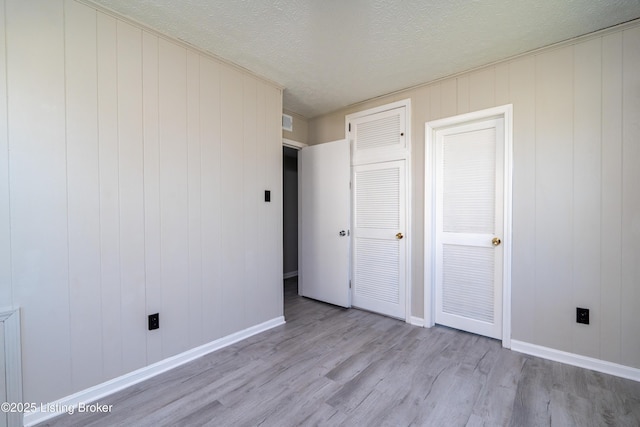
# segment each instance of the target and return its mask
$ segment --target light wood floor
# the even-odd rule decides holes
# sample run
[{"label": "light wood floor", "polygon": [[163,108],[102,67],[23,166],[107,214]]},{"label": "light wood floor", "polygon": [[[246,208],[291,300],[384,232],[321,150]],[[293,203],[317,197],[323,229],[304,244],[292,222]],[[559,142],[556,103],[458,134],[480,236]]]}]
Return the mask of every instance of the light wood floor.
[{"label": "light wood floor", "polygon": [[297,426],[302,425],[399,426],[640,426],[640,383],[533,357],[502,349],[500,343],[494,340],[442,327],[427,329],[411,326],[406,323],[355,309],[347,310],[297,297],[295,279],[286,283],[285,325],[253,337],[103,399],[101,403],[114,405],[112,413],[102,416],[79,414],[61,416],[43,425],[58,426]]}]

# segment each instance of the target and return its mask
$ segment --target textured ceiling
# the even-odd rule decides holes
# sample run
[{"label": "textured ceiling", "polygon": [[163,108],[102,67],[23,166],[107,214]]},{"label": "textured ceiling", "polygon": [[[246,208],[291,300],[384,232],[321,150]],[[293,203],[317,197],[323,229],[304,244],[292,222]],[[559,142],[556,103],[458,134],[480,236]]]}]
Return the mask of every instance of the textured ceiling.
[{"label": "textured ceiling", "polygon": [[640,0],[92,0],[98,4],[226,59],[285,86],[284,108],[311,118],[357,102],[430,81],[640,17]]}]

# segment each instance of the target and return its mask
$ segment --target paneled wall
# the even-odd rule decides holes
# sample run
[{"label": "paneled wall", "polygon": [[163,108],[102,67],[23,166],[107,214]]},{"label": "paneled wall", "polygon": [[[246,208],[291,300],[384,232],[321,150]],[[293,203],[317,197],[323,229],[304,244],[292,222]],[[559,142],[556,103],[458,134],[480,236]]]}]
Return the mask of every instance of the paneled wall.
[{"label": "paneled wall", "polygon": [[[424,262],[424,124],[428,121],[509,103],[514,105],[512,338],[518,340],[640,368],[640,318],[636,314],[640,295],[640,116],[640,25],[637,22],[453,77],[351,107],[309,121],[309,142],[313,144],[344,138],[344,117],[348,114],[406,98],[412,99],[413,223],[412,271],[414,316],[423,316]],[[576,306],[591,308],[590,326],[575,324]]]},{"label": "paneled wall", "polygon": [[[248,327],[282,316],[282,161],[281,128],[282,92],[279,87],[190,48],[74,0],[0,0],[0,307],[21,307],[25,402],[49,402]],[[147,331],[147,314],[160,312],[160,330]],[[263,202],[263,191],[272,192],[272,203]]]}]

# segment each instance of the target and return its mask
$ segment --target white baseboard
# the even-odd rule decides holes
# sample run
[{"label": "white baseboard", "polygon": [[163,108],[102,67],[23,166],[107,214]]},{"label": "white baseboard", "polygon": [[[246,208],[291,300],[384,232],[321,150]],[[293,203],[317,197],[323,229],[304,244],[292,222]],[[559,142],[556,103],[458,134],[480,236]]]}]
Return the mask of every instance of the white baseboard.
[{"label": "white baseboard", "polygon": [[515,340],[511,340],[511,350],[571,365],[596,371],[640,382],[640,369],[580,355],[537,345]]},{"label": "white baseboard", "polygon": [[95,402],[100,399],[138,383],[210,353],[238,342],[252,336],[281,325],[285,323],[284,317],[281,316],[238,332],[237,332],[163,360],[116,378],[81,391],[48,404],[42,405],[46,408],[54,408],[60,412],[43,412],[39,410],[25,414],[23,423],[25,427],[34,425],[76,408],[81,403]]},{"label": "white baseboard", "polygon": [[287,280],[286,279],[298,276],[298,272],[297,270],[295,271],[284,273],[283,279]]},{"label": "white baseboard", "polygon": [[410,324],[415,326],[424,327],[425,323],[423,318],[420,318],[415,316],[411,316],[409,322]]}]

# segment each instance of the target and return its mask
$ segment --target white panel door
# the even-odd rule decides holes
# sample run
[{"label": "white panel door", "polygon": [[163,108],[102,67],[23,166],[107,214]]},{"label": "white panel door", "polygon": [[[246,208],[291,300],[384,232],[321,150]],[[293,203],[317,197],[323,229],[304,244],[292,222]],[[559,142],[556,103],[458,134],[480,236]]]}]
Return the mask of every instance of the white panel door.
[{"label": "white panel door", "polygon": [[299,195],[299,291],[300,295],[344,307],[350,307],[349,276],[349,251],[350,193],[349,188],[350,160],[349,145],[347,139],[308,147],[300,150],[298,157]]},{"label": "white panel door", "polygon": [[502,297],[503,247],[502,242],[504,226],[504,119],[493,119],[451,127],[436,132],[436,172],[435,243],[436,323],[499,339],[502,337]]},{"label": "white panel door", "polygon": [[390,316],[404,319],[406,312],[405,284],[406,264],[406,240],[404,236],[406,225],[405,199],[406,183],[405,159],[404,160],[353,166],[353,204],[354,208],[353,225],[353,278],[352,301],[354,306]]}]

